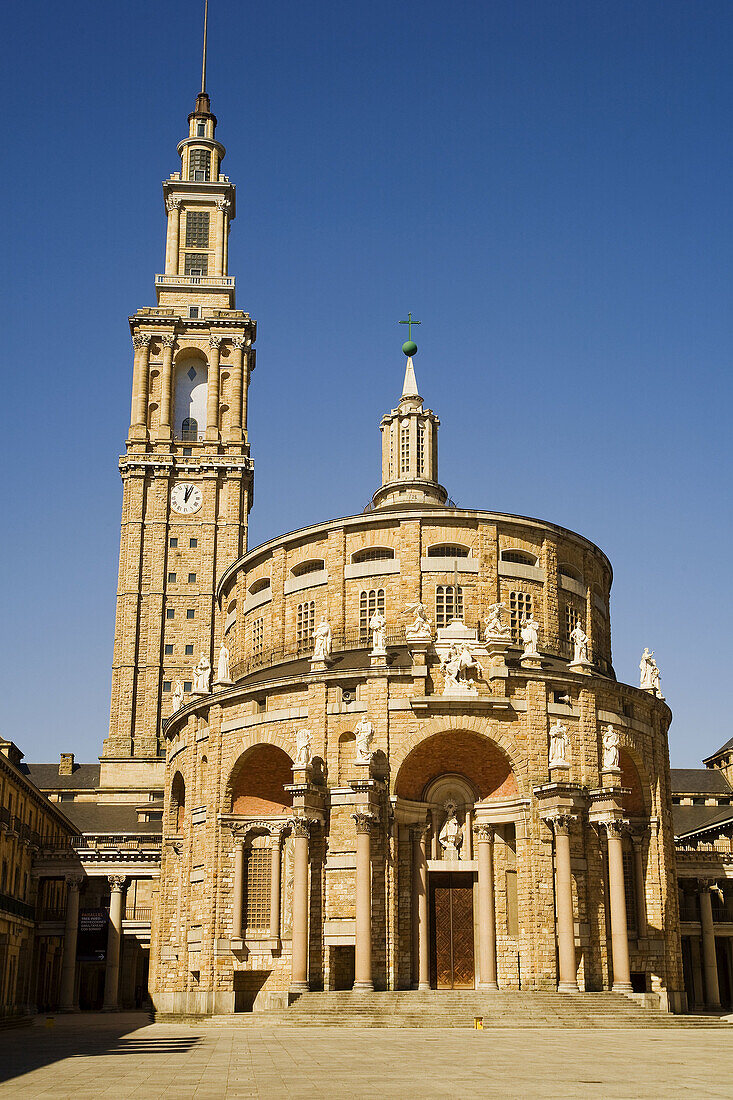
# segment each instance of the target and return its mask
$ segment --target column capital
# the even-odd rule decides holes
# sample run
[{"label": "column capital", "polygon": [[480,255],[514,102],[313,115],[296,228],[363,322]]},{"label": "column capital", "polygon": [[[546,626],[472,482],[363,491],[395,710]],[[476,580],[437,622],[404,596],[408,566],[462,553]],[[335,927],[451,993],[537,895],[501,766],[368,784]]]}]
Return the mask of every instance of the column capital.
[{"label": "column capital", "polygon": [[495,827],[493,824],[485,823],[478,823],[474,825],[473,831],[476,838],[479,843],[484,842],[493,842],[495,838]]},{"label": "column capital", "polygon": [[136,333],[132,338],[135,350],[139,350],[145,347],[148,347],[151,341],[151,335],[149,334]]},{"label": "column capital", "polygon": [[173,334],[165,334],[161,337],[161,341],[163,346],[172,348],[176,342],[176,336]]},{"label": "column capital", "polygon": [[221,335],[217,334],[212,334],[209,339],[210,349],[219,349],[223,339]]},{"label": "column capital", "polygon": [[414,838],[422,840],[426,838],[430,832],[431,827],[428,822],[424,822],[411,825],[409,830]]},{"label": "column capital", "polygon": [[248,342],[246,338],[242,336],[235,336],[232,340],[233,347],[237,350],[243,350],[248,347]]},{"label": "column capital", "polygon": [[112,892],[121,892],[126,883],[126,876],[118,875],[108,875],[108,881]]},{"label": "column capital", "polygon": [[293,836],[300,837],[308,837],[310,833],[311,828],[317,824],[317,819],[306,817],[294,817],[290,822]]},{"label": "column capital", "polygon": [[216,199],[216,206],[218,210],[226,212],[230,209],[231,205],[230,201],[226,199]]},{"label": "column capital", "polygon": [[629,830],[629,822],[624,819],[612,819],[610,820],[602,820],[599,824],[605,828],[608,837],[616,837],[620,838],[626,834]]},{"label": "column capital", "polygon": [[553,831],[556,835],[569,835],[572,829],[580,820],[579,815],[567,813],[558,813],[545,818],[546,823]]},{"label": "column capital", "polygon": [[80,887],[85,880],[85,876],[80,874],[69,874],[64,877],[69,890],[78,891]]},{"label": "column capital", "polygon": [[181,200],[169,196],[166,200],[166,208],[169,213],[175,210],[180,210],[182,204]]},{"label": "column capital", "polygon": [[351,814],[352,818],[355,822],[357,834],[371,833],[372,829],[378,822],[378,816],[373,813],[362,811],[358,811]]}]

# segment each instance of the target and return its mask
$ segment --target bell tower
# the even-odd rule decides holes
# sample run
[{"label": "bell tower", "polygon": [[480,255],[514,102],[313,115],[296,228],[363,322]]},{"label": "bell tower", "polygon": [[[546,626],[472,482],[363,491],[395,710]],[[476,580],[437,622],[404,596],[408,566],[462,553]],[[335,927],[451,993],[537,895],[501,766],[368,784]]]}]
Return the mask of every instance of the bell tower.
[{"label": "bell tower", "polygon": [[181,167],[162,184],[167,223],[164,272],[155,276],[156,305],[140,309],[129,319],[134,351],[131,420],[125,452],[119,462],[123,485],[122,518],[109,737],[105,741],[102,767],[159,760],[162,719],[170,715],[177,680],[190,692],[193,668],[204,654],[213,666],[221,638],[216,636],[215,589],[219,575],[246,550],[248,514],[252,505],[253,473],[247,434],[247,391],[255,360],[256,321],[235,306],[235,279],[228,271],[228,234],[236,213],[235,187],[221,169],[226,150],[216,137],[217,123],[206,88],[206,21],[201,89],[188,120],[188,134],[177,144]]}]

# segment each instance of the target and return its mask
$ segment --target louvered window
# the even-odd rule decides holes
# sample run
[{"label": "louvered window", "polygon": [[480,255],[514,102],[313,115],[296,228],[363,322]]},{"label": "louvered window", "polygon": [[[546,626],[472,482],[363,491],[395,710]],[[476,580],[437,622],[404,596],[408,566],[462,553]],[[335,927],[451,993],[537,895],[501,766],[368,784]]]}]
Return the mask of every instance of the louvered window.
[{"label": "louvered window", "polygon": [[209,245],[210,216],[208,212],[194,211],[188,211],[186,218],[186,247],[190,247],[207,249]]},{"label": "louvered window", "polygon": [[271,853],[267,847],[252,847],[248,852],[247,861],[245,912],[245,924],[248,932],[259,932],[269,930],[270,920]]}]

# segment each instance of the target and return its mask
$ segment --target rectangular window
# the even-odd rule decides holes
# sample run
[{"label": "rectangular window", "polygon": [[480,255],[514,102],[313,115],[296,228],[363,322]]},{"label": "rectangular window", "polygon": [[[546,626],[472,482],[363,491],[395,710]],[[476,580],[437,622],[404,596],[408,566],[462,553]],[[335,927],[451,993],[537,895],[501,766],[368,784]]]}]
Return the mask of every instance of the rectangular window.
[{"label": "rectangular window", "polygon": [[359,625],[360,637],[364,640],[368,640],[369,634],[369,622],[378,609],[384,616],[385,612],[385,590],[382,588],[360,592],[359,620]]},{"label": "rectangular window", "polygon": [[176,537],[171,537],[169,540],[169,547],[172,548],[177,548],[178,546],[178,538]]},{"label": "rectangular window", "polygon": [[197,136],[204,137],[206,128],[205,123],[202,122],[197,124]]},{"label": "rectangular window", "polygon": [[189,541],[189,548],[197,548],[198,544],[198,540],[195,538],[191,538]]},{"label": "rectangular window", "polygon": [[168,583],[175,583],[177,575],[176,572],[168,572]]},{"label": "rectangular window", "polygon": [[170,620],[174,619],[175,613],[174,608],[166,608],[166,620]]},{"label": "rectangular window", "polygon": [[196,148],[191,150],[189,156],[189,178],[196,181],[209,181],[210,173],[211,156],[209,150]]},{"label": "rectangular window", "polygon": [[409,422],[402,425],[400,431],[400,471],[403,475],[409,473],[410,458],[409,435]]},{"label": "rectangular window", "polygon": [[298,646],[307,646],[311,641],[315,625],[315,605],[314,601],[309,601],[298,605],[297,614],[296,641]]},{"label": "rectangular window", "polygon": [[173,644],[165,644],[164,648],[164,652],[166,656],[171,656],[173,653]]},{"label": "rectangular window", "polygon": [[182,453],[183,457],[191,457],[192,455],[192,448],[190,447],[183,447],[182,449]]},{"label": "rectangular window", "polygon": [[452,585],[438,585],[436,589],[436,627],[445,627],[454,619],[463,620],[463,590],[461,586],[456,587]]},{"label": "rectangular window", "polygon": [[208,272],[208,255],[201,253],[185,253],[185,274],[192,276],[206,276]]},{"label": "rectangular window", "polygon": [[195,572],[189,572],[188,577],[188,583],[195,583],[196,581],[196,576],[197,576]]},{"label": "rectangular window", "polygon": [[210,217],[209,212],[189,211],[186,215],[186,232],[185,247],[208,249],[209,245]]},{"label": "rectangular window", "polygon": [[187,609],[186,614],[186,619],[189,620],[193,620],[195,617],[195,610],[193,609]]},{"label": "rectangular window", "polygon": [[170,692],[171,688],[171,680],[164,680],[162,684],[162,690],[165,692]]},{"label": "rectangular window", "polygon": [[637,929],[636,908],[636,898],[635,881],[633,861],[633,850],[623,850],[623,871],[624,879],[627,925],[628,930],[632,935],[636,934]]},{"label": "rectangular window", "polygon": [[523,622],[532,616],[533,610],[533,599],[531,594],[519,591],[514,591],[510,593],[509,605],[511,636],[514,643],[518,645],[521,644],[521,627]]},{"label": "rectangular window", "polygon": [[264,626],[264,622],[263,618],[257,618],[252,625],[252,649],[253,655],[261,655],[263,648]]},{"label": "rectangular window", "polygon": [[245,913],[246,931],[268,931],[270,926],[271,858],[270,848],[265,847],[252,847],[247,854],[247,861]]},{"label": "rectangular window", "polygon": [[188,693],[191,692],[192,688],[192,681],[184,681],[183,688],[184,686],[184,692]]},{"label": "rectangular window", "polygon": [[194,652],[194,646],[191,644],[185,644],[185,656],[192,656]]},{"label": "rectangular window", "polygon": [[571,634],[581,619],[581,613],[576,607],[566,603],[562,620],[563,636],[563,640],[570,645],[571,639]]},{"label": "rectangular window", "polygon": [[199,319],[201,315],[200,312],[200,307],[196,306],[189,306],[189,319]]},{"label": "rectangular window", "polygon": [[422,476],[424,469],[424,444],[425,430],[422,424],[418,424],[417,431],[417,472],[418,476]]}]

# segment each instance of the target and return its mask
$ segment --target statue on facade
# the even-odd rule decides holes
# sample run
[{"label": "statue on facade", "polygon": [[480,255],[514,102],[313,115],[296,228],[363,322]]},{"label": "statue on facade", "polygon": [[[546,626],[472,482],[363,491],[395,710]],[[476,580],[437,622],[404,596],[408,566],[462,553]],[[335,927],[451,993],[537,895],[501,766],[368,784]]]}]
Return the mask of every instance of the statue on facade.
[{"label": "statue on facade", "polygon": [[427,616],[425,605],[421,601],[407,606],[407,612],[414,615],[414,620],[405,628],[405,635],[407,640],[430,640],[432,637],[432,630],[430,621]]},{"label": "statue on facade", "polygon": [[174,683],[173,692],[171,698],[171,714],[175,714],[183,705],[184,695],[183,683],[177,679]]},{"label": "statue on facade", "polygon": [[640,678],[640,688],[647,690],[651,690],[661,695],[660,671],[655,660],[653,651],[645,648],[639,665],[641,677]]},{"label": "statue on facade", "polygon": [[362,715],[354,730],[356,741],[356,745],[355,764],[369,764],[372,756],[371,747],[374,737],[374,728],[373,724],[366,715]]},{"label": "statue on facade", "polygon": [[201,694],[207,694],[210,690],[211,665],[208,658],[205,654],[201,654],[200,660],[198,664],[193,670],[193,677],[194,681],[193,688],[194,693]]},{"label": "statue on facade", "polygon": [[302,728],[296,731],[296,757],[294,763],[294,767],[302,768],[306,767],[310,764],[311,756],[312,735],[309,729]]},{"label": "statue on facade", "polygon": [[463,832],[457,818],[457,804],[452,800],[447,800],[443,806],[448,815],[439,834],[438,840],[443,850],[443,858],[447,860],[458,860],[460,856],[459,849],[463,839]]},{"label": "statue on facade", "polygon": [[570,745],[567,729],[561,724],[559,720],[556,720],[555,724],[550,730],[549,759],[548,763],[550,768],[557,767],[569,767]]},{"label": "statue on facade", "polygon": [[616,770],[619,768],[619,751],[620,739],[618,733],[610,723],[604,730],[602,742],[603,752],[603,771]]},{"label": "statue on facade", "polygon": [[502,602],[498,602],[491,605],[488,610],[488,614],[485,620],[485,629],[484,636],[486,641],[495,640],[510,640],[510,629],[503,621],[503,615],[507,610],[506,605]]},{"label": "statue on facade", "polygon": [[374,652],[384,652],[386,648],[386,619],[383,613],[378,608],[372,616],[369,623],[369,629],[372,633],[372,648]]},{"label": "statue on facade", "polygon": [[479,664],[473,656],[468,642],[456,643],[451,645],[441,661],[441,668],[445,676],[445,684],[443,694],[467,692],[472,694],[476,692],[475,678],[481,675],[481,669]]},{"label": "statue on facade", "polygon": [[231,683],[230,666],[230,652],[223,639],[221,645],[218,659],[217,674],[217,681],[221,683]]},{"label": "statue on facade", "polygon": [[312,660],[316,661],[326,661],[330,659],[332,650],[332,628],[325,614],[323,615],[320,622],[312,635],[315,643]]},{"label": "statue on facade", "polygon": [[521,628],[521,639],[524,646],[524,650],[523,657],[538,657],[539,624],[531,615],[522,621]]},{"label": "statue on facade", "polygon": [[570,634],[570,639],[573,643],[574,649],[573,664],[589,663],[588,652],[588,647],[589,639],[584,630],[583,631],[582,621],[578,620],[574,628]]}]

